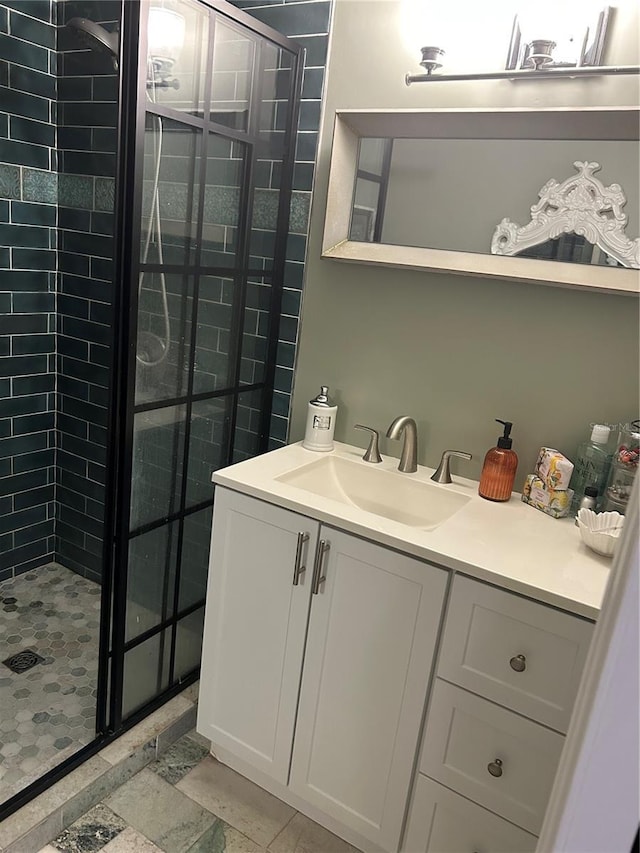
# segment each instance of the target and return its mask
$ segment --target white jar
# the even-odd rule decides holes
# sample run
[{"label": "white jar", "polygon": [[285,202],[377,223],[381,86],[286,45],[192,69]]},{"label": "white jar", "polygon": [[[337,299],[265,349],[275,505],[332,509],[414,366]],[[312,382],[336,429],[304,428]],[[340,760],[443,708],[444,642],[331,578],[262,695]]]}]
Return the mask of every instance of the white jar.
[{"label": "white jar", "polygon": [[303,447],[311,450],[324,452],[333,450],[334,446],[333,440],[337,410],[337,406],[330,403],[328,396],[328,386],[321,386],[320,394],[309,402]]}]

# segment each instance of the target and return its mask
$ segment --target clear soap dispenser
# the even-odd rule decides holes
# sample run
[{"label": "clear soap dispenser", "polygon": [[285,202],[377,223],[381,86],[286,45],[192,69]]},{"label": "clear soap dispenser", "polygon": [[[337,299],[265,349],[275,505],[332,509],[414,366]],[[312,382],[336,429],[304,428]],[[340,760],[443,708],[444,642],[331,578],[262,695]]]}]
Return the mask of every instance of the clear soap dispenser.
[{"label": "clear soap dispenser", "polygon": [[328,386],[321,386],[320,394],[309,402],[304,440],[301,445],[305,448],[316,451],[331,451],[334,447],[333,438],[334,434],[337,406],[331,404],[328,395]]},{"label": "clear soap dispenser", "polygon": [[498,501],[508,501],[511,496],[513,485],[518,463],[518,455],[511,449],[512,441],[510,434],[513,423],[495,419],[504,426],[503,436],[498,438],[496,447],[490,449],[485,456],[478,491],[479,495],[489,500]]}]

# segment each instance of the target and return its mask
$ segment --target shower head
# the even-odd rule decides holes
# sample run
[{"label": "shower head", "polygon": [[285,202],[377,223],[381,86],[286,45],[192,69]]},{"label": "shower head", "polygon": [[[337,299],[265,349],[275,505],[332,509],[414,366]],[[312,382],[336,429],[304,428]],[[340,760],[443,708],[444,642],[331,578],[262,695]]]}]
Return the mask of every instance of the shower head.
[{"label": "shower head", "polygon": [[119,51],[119,40],[117,32],[110,32],[100,25],[88,19],[80,17],[74,17],[68,21],[67,25],[76,31],[81,42],[86,47],[108,53],[111,55],[114,65],[117,69],[117,62]]}]

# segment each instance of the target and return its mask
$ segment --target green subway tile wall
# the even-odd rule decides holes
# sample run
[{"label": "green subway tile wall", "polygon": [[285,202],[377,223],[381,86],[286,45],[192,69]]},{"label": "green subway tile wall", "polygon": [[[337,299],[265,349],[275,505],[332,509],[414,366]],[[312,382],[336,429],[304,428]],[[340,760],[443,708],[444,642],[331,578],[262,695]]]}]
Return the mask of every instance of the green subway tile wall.
[{"label": "green subway tile wall", "polygon": [[[270,447],[274,449],[285,444],[287,439],[303,281],[311,195],[315,167],[327,52],[333,0],[231,0],[232,4],[297,42],[305,48],[302,90],[296,149],[296,157],[289,223],[290,236],[287,245],[287,259],[284,280],[280,337],[277,355],[275,386],[270,434]],[[255,200],[266,211],[267,202],[259,201]]]},{"label": "green subway tile wall", "polygon": [[[73,16],[88,17],[112,31],[118,24],[121,0],[39,0],[35,2],[0,2],[0,580],[53,558],[88,577],[100,579],[113,281],[113,235],[117,102],[117,78],[108,55],[88,50],[64,24]],[[271,428],[271,448],[286,442],[301,301],[305,253],[331,11],[331,0],[301,0],[295,3],[264,0],[236,0],[233,4],[304,45],[306,52],[286,265]],[[268,258],[278,176],[273,166],[265,162],[265,178],[254,199],[255,256]],[[266,314],[262,302],[266,286],[256,281],[243,344],[247,382],[261,366]],[[253,454],[259,403],[248,395],[236,428],[248,438],[237,445],[242,457]],[[236,202],[232,185],[210,199],[211,222],[222,223]],[[219,368],[206,362],[220,355],[202,348],[202,369],[208,375]],[[233,227],[226,227],[225,241],[233,241]]]},{"label": "green subway tile wall", "polygon": [[57,439],[58,437],[55,546],[57,558],[63,565],[93,580],[100,580],[102,567],[103,527],[106,469],[107,414],[111,344],[114,240],[113,235],[113,207],[117,136],[118,76],[108,55],[88,49],[76,32],[64,25],[73,17],[86,17],[113,32],[119,25],[121,0],[58,0],[58,267]]},{"label": "green subway tile wall", "polygon": [[55,28],[54,5],[50,1],[37,4],[0,3],[0,435],[0,580],[51,560],[54,556],[56,416],[55,383],[56,316],[55,307],[56,203],[55,98]]}]

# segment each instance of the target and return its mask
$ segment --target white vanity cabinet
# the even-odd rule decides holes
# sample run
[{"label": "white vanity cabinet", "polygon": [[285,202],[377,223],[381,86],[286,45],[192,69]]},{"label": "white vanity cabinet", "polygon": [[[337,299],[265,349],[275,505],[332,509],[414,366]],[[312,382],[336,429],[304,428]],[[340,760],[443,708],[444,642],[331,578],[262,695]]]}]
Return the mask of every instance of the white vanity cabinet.
[{"label": "white vanity cabinet", "polygon": [[358,845],[391,852],[398,849],[448,580],[447,571],[254,498],[217,487],[203,648],[198,730],[212,741],[212,752],[223,761]]},{"label": "white vanity cabinet", "polygon": [[501,853],[523,853],[534,850],[556,771],[593,629],[591,622],[458,574],[453,582],[434,686],[431,692],[419,764],[403,845],[405,853]]}]

